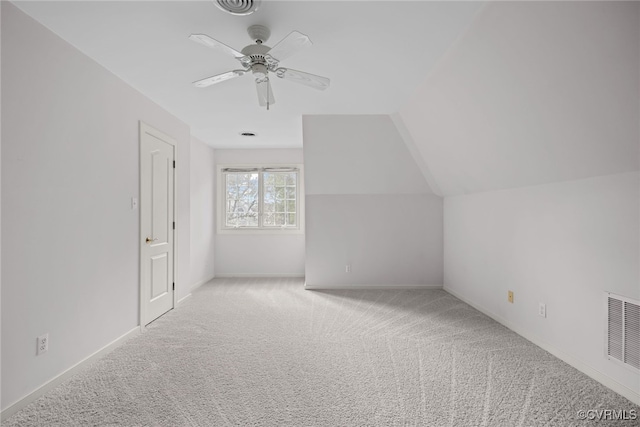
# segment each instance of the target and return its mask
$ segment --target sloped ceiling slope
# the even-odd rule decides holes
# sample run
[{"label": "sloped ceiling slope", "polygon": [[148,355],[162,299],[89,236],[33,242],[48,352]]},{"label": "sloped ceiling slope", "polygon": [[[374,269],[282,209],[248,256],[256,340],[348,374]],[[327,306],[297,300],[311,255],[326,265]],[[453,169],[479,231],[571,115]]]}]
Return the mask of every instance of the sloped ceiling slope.
[{"label": "sloped ceiling slope", "polygon": [[497,2],[485,6],[470,29],[451,49],[407,104],[400,109],[399,114],[442,192],[446,196],[542,184],[639,170],[640,22],[640,2]]}]

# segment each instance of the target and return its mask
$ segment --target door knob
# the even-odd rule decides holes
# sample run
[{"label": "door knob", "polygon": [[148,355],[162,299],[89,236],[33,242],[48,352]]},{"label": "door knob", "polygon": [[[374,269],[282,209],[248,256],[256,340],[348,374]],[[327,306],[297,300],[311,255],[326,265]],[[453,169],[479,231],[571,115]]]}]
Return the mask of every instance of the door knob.
[{"label": "door knob", "polygon": [[146,239],[146,243],[150,243],[151,242],[159,240],[156,238],[152,239],[148,237]]}]

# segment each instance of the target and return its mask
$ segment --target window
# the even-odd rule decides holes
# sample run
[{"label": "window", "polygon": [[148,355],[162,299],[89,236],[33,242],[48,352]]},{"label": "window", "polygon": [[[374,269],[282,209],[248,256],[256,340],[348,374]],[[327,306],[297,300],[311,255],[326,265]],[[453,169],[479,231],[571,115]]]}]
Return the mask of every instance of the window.
[{"label": "window", "polygon": [[301,214],[300,191],[301,185],[300,166],[262,167],[220,167],[221,196],[219,200],[222,206],[219,224],[220,231],[227,230],[231,232],[238,230],[269,230],[274,231],[301,230]]}]

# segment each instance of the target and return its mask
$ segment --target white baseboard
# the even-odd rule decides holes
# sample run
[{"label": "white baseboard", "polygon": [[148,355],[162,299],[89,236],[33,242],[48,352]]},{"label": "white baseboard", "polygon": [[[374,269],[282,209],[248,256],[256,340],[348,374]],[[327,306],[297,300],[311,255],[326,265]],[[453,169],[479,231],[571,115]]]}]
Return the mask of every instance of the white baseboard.
[{"label": "white baseboard", "polygon": [[215,278],[280,278],[278,277],[285,278],[304,278],[304,274],[296,274],[264,273],[256,273],[258,274],[250,273],[224,273],[222,274],[216,274]]},{"label": "white baseboard", "polygon": [[363,284],[359,285],[347,284],[340,285],[330,284],[313,284],[305,283],[305,289],[310,290],[398,290],[427,289],[435,290],[439,289],[443,289],[443,285],[415,284],[406,285],[402,284],[398,285],[382,284]]},{"label": "white baseboard", "polygon": [[207,283],[215,278],[217,276],[213,276],[211,277],[197,282],[191,286],[190,291],[191,292],[192,292],[203,285],[203,284]]},{"label": "white baseboard", "polygon": [[193,295],[190,293],[181,298],[177,301],[176,305],[179,305],[187,299]]},{"label": "white baseboard", "polygon": [[526,330],[517,326],[492,312],[481,307],[454,291],[446,287],[442,288],[447,292],[508,328],[519,335],[563,361],[607,387],[638,405],[640,405],[640,393],[629,388],[607,375],[576,358],[567,354],[537,337]]},{"label": "white baseboard", "polygon": [[32,392],[13,403],[0,412],[0,421],[5,420],[37,399],[53,389],[66,380],[79,373],[90,366],[91,364],[112,351],[126,341],[140,333],[140,327],[137,326],[118,338],[63,372],[47,382]]},{"label": "white baseboard", "polygon": [[190,287],[190,292],[186,295],[181,298],[177,301],[176,306],[180,305],[182,303],[187,299],[192,296],[192,292],[204,284],[214,279],[214,277],[211,277],[211,278],[199,281],[194,284]]}]

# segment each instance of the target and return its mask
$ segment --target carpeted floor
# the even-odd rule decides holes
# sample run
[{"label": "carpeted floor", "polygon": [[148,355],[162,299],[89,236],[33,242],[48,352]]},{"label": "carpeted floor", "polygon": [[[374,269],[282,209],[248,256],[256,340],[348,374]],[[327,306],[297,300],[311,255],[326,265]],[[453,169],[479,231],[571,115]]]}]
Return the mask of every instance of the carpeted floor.
[{"label": "carpeted floor", "polygon": [[364,291],[304,291],[302,279],[217,279],[199,288],[186,302],[150,325],[147,332],[132,339],[87,369],[5,421],[2,426],[359,426],[628,426],[640,426],[640,421],[580,420],[576,414],[581,410],[608,409],[640,414],[640,408],[554,357],[442,290]]}]

